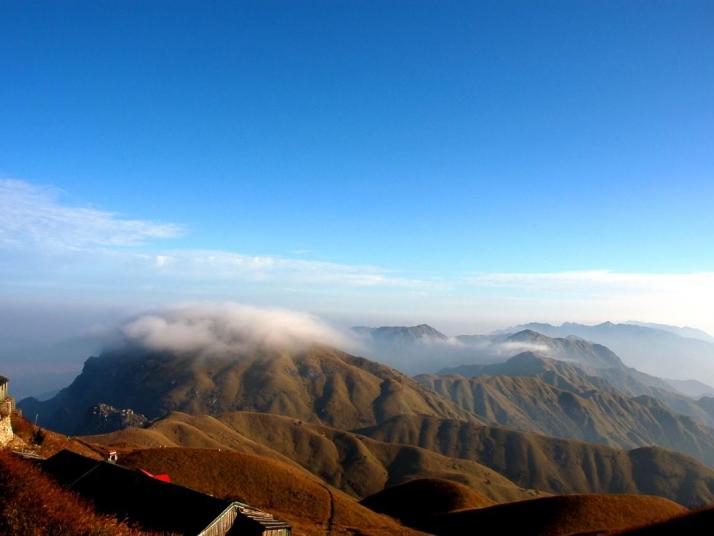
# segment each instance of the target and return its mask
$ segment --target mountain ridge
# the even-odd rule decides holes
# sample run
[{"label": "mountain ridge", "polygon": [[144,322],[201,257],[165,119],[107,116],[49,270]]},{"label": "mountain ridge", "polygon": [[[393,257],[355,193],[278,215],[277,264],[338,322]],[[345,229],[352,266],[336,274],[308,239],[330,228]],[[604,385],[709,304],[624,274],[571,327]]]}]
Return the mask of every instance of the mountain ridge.
[{"label": "mountain ridge", "polygon": [[574,440],[554,438],[528,432],[520,432],[504,428],[472,425],[461,421],[415,416],[397,416],[379,425],[355,431],[378,440],[418,446],[455,458],[476,460],[503,475],[524,488],[537,489],[556,494],[571,493],[629,493],[657,495],[691,507],[703,506],[714,502],[714,471],[689,456],[657,447],[647,447],[625,450]]},{"label": "mountain ridge", "polygon": [[445,371],[443,375],[420,375],[415,378],[423,385],[487,422],[523,431],[542,433],[550,436],[583,440],[623,448],[631,448],[656,445],[692,455],[709,466],[714,466],[714,430],[699,424],[690,418],[676,413],[660,400],[649,396],[628,397],[615,389],[603,378],[587,375],[585,371],[570,363],[546,358],[531,352],[524,352],[503,363],[458,368]]},{"label": "mountain ridge", "polygon": [[500,335],[530,329],[551,337],[563,337],[574,335],[607,346],[625,361],[629,366],[660,377],[681,380],[697,379],[714,387],[714,374],[710,365],[714,360],[714,343],[707,337],[694,338],[683,336],[681,330],[673,330],[674,326],[654,327],[645,323],[621,323],[605,322],[593,325],[582,324],[574,322],[566,322],[559,325],[544,323],[529,323],[515,326],[496,332]]},{"label": "mountain ridge", "polygon": [[466,419],[474,419],[448,401],[425,389],[412,379],[387,366],[322,345],[315,345],[306,350],[294,351],[265,350],[237,356],[205,357],[121,349],[88,359],[81,374],[55,397],[43,402],[31,399],[22,400],[18,406],[29,415],[39,415],[39,423],[48,428],[71,434],[81,434],[87,409],[101,403],[128,409],[152,419],[177,411],[199,414],[215,414],[238,410],[284,414],[310,422],[317,422],[348,429],[376,423],[396,414],[431,414]]}]

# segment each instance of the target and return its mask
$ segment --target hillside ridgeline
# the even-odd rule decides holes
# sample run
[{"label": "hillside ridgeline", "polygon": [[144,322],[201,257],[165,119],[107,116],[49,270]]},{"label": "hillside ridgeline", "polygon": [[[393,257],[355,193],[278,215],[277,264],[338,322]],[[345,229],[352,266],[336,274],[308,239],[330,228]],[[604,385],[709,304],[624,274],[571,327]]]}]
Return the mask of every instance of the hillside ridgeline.
[{"label": "hillside ridgeline", "polygon": [[87,424],[87,411],[101,403],[155,420],[176,410],[197,415],[207,414],[214,415],[237,410],[273,413],[344,429],[350,429],[376,424],[396,415],[427,415],[476,420],[449,401],[424,388],[412,379],[386,366],[324,346],[316,345],[305,351],[272,350],[256,351],[246,355],[212,357],[151,353],[135,348],[128,348],[88,359],[81,374],[55,397],[45,402],[27,398],[19,404],[27,415],[38,415],[41,426],[69,434],[93,433],[96,429],[94,423]]},{"label": "hillside ridgeline", "polygon": [[556,437],[576,439],[623,448],[633,448],[645,446],[659,446],[688,454],[709,465],[714,467],[714,430],[676,412],[659,399],[648,396],[630,397],[613,388],[607,381],[599,377],[587,375],[584,370],[573,364],[548,358],[532,352],[523,352],[503,363],[458,368],[454,370],[468,373],[470,377],[459,375],[421,375],[416,378],[420,384],[439,394],[484,421],[519,430],[540,433]]}]

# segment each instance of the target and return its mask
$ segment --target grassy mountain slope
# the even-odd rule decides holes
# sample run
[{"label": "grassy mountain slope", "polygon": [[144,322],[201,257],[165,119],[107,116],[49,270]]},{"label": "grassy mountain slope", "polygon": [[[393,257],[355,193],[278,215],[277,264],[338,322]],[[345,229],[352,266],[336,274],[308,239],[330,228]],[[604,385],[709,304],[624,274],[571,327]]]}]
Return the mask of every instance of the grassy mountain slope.
[{"label": "grassy mountain slope", "polygon": [[484,508],[458,511],[436,516],[422,526],[424,530],[437,535],[450,535],[471,532],[477,530],[485,534],[527,534],[531,536],[562,536],[580,533],[598,533],[668,519],[686,511],[682,506],[660,497],[633,495],[566,495],[535,499]]},{"label": "grassy mountain slope", "polygon": [[478,461],[509,478],[521,486],[557,493],[637,493],[661,496],[688,506],[701,506],[714,502],[714,471],[688,456],[658,448],[641,448],[629,451],[572,440],[558,439],[535,434],[494,427],[475,426],[465,422],[427,417],[400,416],[374,427],[359,430],[359,433],[383,441],[418,446],[452,457]]},{"label": "grassy mountain slope", "polygon": [[600,378],[586,375],[585,371],[569,363],[560,362],[528,352],[520,354],[501,364],[460,368],[476,377],[423,375],[416,378],[421,384],[455,403],[463,409],[488,422],[521,430],[541,433],[557,437],[577,439],[624,448],[657,445],[689,454],[714,467],[714,430],[672,411],[663,401],[650,397],[626,397]]},{"label": "grassy mountain slope", "polygon": [[681,535],[704,536],[711,534],[714,523],[714,508],[707,508],[693,512],[682,514],[663,521],[647,524],[638,527],[617,531],[611,532],[606,536],[676,536]]},{"label": "grassy mountain slope", "polygon": [[291,460],[342,491],[361,498],[375,493],[386,487],[415,478],[438,478],[460,482],[496,501],[515,500],[532,496],[533,492],[526,491],[496,472],[474,461],[453,459],[428,450],[412,446],[386,443],[343,431],[275,415],[240,412],[235,412],[215,417],[187,415],[176,413],[155,423],[148,429],[128,429],[101,436],[87,437],[88,441],[108,445],[131,447],[152,446],[195,447],[221,448],[260,454],[284,461]]},{"label": "grassy mountain slope", "polygon": [[197,414],[217,414],[238,410],[274,413],[346,429],[375,424],[398,414],[422,414],[454,418],[468,418],[467,414],[448,401],[423,388],[410,378],[388,367],[323,346],[314,346],[306,351],[255,351],[248,355],[207,358],[185,355],[147,354],[139,350],[127,349],[87,360],[82,373],[71,385],[46,403],[27,398],[19,405],[29,415],[39,414],[40,424],[48,428],[66,433],[82,434],[81,424],[88,408],[102,402],[120,409],[128,408],[153,419],[175,411]]},{"label": "grassy mountain slope", "polygon": [[9,450],[0,449],[0,534],[22,536],[38,535],[107,536],[139,536],[146,533],[131,528],[126,524],[110,516],[98,514],[91,504],[63,488],[39,469],[36,465],[13,454]]},{"label": "grassy mountain slope", "polygon": [[134,468],[143,468],[156,473],[168,473],[174,482],[222,498],[242,501],[264,509],[291,523],[298,534],[309,535],[338,534],[358,534],[380,536],[399,534],[416,536],[416,532],[400,525],[391,518],[376,513],[362,506],[353,498],[327,485],[303,469],[271,458],[232,451],[184,448],[160,448],[134,451],[121,457],[121,463]]},{"label": "grassy mountain slope", "polygon": [[[693,399],[680,393],[671,385],[670,381],[650,375],[625,365],[621,359],[607,347],[571,335],[559,338],[545,335],[548,331],[545,327],[544,333],[531,329],[522,329],[510,334],[495,335],[487,339],[507,357],[511,357],[522,351],[536,352],[550,358],[558,360],[561,375],[567,376],[563,369],[577,367],[592,379],[599,378],[626,396],[651,396],[664,402],[674,411],[693,418],[708,426],[714,426],[714,417],[702,409]],[[495,375],[501,373],[490,369],[499,368],[499,363],[495,365],[464,365],[440,370],[438,374],[485,375]],[[502,362],[504,355],[498,358],[494,355],[488,362]],[[484,336],[477,336],[479,347],[483,347]],[[474,337],[462,336],[459,340],[468,341]],[[601,388],[596,381],[594,387]],[[510,375],[524,375],[511,373],[505,372]],[[533,325],[537,330],[540,325]]]},{"label": "grassy mountain slope", "polygon": [[478,508],[491,506],[495,503],[483,495],[464,485],[451,481],[436,479],[415,479],[402,484],[387,488],[362,500],[361,504],[377,512],[385,514],[400,520],[406,525],[414,527],[423,525],[426,520],[436,515],[458,510]]}]

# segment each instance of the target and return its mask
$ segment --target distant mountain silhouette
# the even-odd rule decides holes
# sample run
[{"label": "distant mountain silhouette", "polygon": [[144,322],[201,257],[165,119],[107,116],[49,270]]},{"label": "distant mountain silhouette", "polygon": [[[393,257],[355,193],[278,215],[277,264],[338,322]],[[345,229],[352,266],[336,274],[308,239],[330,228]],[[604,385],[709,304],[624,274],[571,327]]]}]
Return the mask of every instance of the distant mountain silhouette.
[{"label": "distant mountain silhouette", "polygon": [[606,368],[625,368],[624,363],[613,351],[602,345],[590,342],[578,337],[570,336],[563,338],[554,338],[530,329],[525,329],[494,340],[503,344],[510,344],[516,347],[521,343],[524,347],[531,346],[556,359],[573,362],[583,366],[597,369]]},{"label": "distant mountain silhouette", "polygon": [[376,341],[386,342],[392,344],[402,344],[426,340],[447,340],[447,336],[427,324],[423,324],[410,327],[389,326],[373,328],[361,326],[352,327],[352,330],[361,335],[367,335]]},{"label": "distant mountain silhouette", "polygon": [[714,388],[696,380],[677,380],[667,379],[665,380],[674,390],[691,398],[697,399],[706,396],[714,396]]},{"label": "distant mountain silhouette", "polygon": [[532,323],[512,327],[505,331],[511,333],[529,329],[551,337],[566,337],[572,335],[607,346],[625,361],[626,365],[657,376],[682,380],[696,379],[709,385],[714,385],[714,343],[704,334],[693,338],[684,334],[692,334],[689,330],[675,329],[670,326],[637,325],[632,323],[622,324],[605,322],[597,325],[587,325],[576,323],[567,323],[557,326],[545,323]]},{"label": "distant mountain silhouette", "polygon": [[423,324],[415,326],[353,327],[352,329],[362,349],[363,354],[390,365],[408,374],[415,374],[425,372],[431,372],[441,367],[464,362],[473,354],[472,349],[465,347],[455,338],[447,336],[427,324]]},{"label": "distant mountain silhouette", "polygon": [[695,328],[684,326],[676,326],[665,324],[644,322],[632,321],[624,323],[635,325],[671,332],[682,337],[702,340],[707,342],[714,343],[714,336],[702,330]]}]

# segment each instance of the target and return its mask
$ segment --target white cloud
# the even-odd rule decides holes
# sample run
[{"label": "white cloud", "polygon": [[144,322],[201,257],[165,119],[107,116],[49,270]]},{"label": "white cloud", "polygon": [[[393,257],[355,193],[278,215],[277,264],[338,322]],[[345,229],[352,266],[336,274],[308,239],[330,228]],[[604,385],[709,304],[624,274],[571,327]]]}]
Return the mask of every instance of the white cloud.
[{"label": "white cloud", "polygon": [[185,250],[181,251],[164,252],[154,257],[153,263],[159,275],[178,278],[199,279],[209,277],[213,280],[281,281],[287,283],[324,284],[337,284],[356,287],[426,288],[432,286],[430,282],[393,276],[389,271],[379,267],[354,265],[271,256],[261,256],[211,250]]},{"label": "white cloud", "polygon": [[714,332],[714,322],[710,313],[714,297],[714,272],[688,273],[630,273],[602,270],[571,271],[542,273],[481,273],[465,277],[417,278],[382,267],[311,260],[302,256],[258,255],[231,251],[188,249],[160,250],[152,241],[179,236],[183,228],[177,224],[125,218],[112,212],[67,204],[59,190],[15,180],[0,180],[0,289],[17,297],[26,288],[45,293],[53,289],[116,296],[131,289],[131,299],[139,299],[141,290],[217,298],[250,294],[252,302],[263,293],[273,299],[293,293],[307,303],[289,302],[291,306],[324,307],[342,312],[356,307],[396,318],[407,316],[418,322],[428,319],[450,318],[449,323],[464,325],[471,322],[497,327],[520,321],[624,321],[633,319],[696,326]]},{"label": "white cloud", "polygon": [[130,246],[148,245],[153,240],[177,237],[183,228],[176,224],[123,218],[113,212],[69,205],[63,202],[60,190],[50,187],[40,187],[23,181],[0,179],[0,269],[7,278],[21,277],[31,271],[37,278],[44,275],[49,280],[60,271],[63,276],[109,277],[113,281],[144,279],[150,285],[179,281],[195,283],[226,284],[241,282],[311,285],[334,285],[363,288],[386,287],[419,289],[432,285],[427,282],[399,277],[382,268],[268,255],[253,255],[236,252],[215,250],[184,250],[140,252]]},{"label": "white cloud", "polygon": [[263,348],[302,349],[312,344],[319,343],[342,347],[348,346],[349,342],[345,337],[322,321],[310,314],[281,309],[260,308],[230,302],[184,305],[142,315],[127,323],[120,330],[131,343],[142,345],[151,350],[198,354],[235,356]]},{"label": "white cloud", "polygon": [[150,240],[175,237],[181,232],[180,226],[143,220],[126,219],[114,213],[93,208],[66,205],[61,202],[61,193],[58,189],[50,187],[40,187],[20,180],[0,179],[0,244],[23,247],[36,246],[53,249],[78,249],[90,247],[109,246],[113,247],[138,245]]}]

